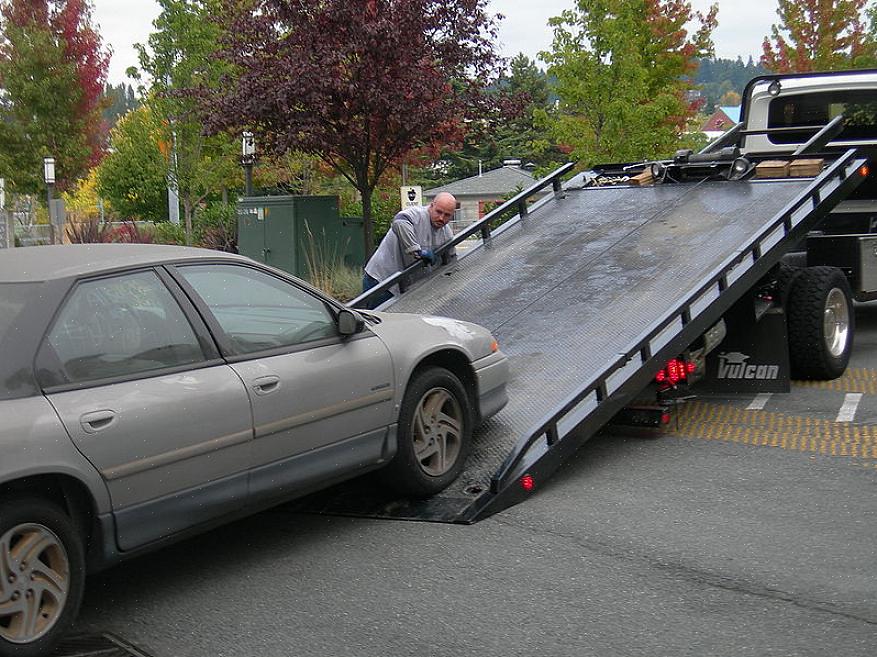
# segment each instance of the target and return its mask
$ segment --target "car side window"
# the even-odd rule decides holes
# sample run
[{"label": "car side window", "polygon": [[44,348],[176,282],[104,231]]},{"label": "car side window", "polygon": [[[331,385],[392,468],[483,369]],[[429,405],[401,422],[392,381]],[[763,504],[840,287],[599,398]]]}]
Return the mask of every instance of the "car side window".
[{"label": "car side window", "polygon": [[170,292],[154,272],[148,271],[79,283],[65,302],[43,345],[40,361],[41,379],[44,385],[55,385],[134,375],[166,368],[193,364],[204,361],[205,357],[194,330]]},{"label": "car side window", "polygon": [[335,318],[323,300],[286,281],[250,267],[231,265],[191,265],[178,266],[178,270],[205,302],[238,353],[246,354],[264,350],[297,345],[338,336]]}]

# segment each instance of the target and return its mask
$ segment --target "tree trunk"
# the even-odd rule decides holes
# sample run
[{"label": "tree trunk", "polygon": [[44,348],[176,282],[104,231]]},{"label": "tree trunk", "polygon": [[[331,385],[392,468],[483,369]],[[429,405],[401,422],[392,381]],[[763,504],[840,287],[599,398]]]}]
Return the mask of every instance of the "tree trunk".
[{"label": "tree trunk", "polygon": [[372,215],[372,189],[366,184],[361,183],[358,187],[362,201],[363,225],[366,260],[371,257],[374,251],[374,229]]},{"label": "tree trunk", "polygon": [[193,205],[190,196],[186,195],[183,199],[186,246],[192,246],[192,236],[193,230],[192,215]]}]

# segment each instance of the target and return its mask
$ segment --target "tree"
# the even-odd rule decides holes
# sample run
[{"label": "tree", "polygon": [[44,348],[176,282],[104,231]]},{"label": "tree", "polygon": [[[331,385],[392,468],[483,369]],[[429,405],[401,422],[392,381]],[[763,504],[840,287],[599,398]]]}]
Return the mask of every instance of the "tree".
[{"label": "tree", "polygon": [[102,49],[101,39],[91,24],[91,6],[89,0],[6,0],[0,4],[0,86],[4,91],[0,104],[0,158],[16,163],[15,169],[7,173],[21,192],[34,192],[42,186],[42,156],[50,154],[56,158],[58,186],[63,189],[68,183],[82,176],[102,156],[104,132],[100,114],[102,107],[102,92],[110,55]]},{"label": "tree", "polygon": [[386,170],[411,152],[458,142],[464,131],[466,120],[485,115],[491,104],[485,91],[496,70],[498,58],[494,51],[495,19],[486,14],[487,0],[350,0],[346,2],[263,0],[221,0],[220,18],[225,31],[220,57],[233,68],[219,88],[207,96],[205,105],[212,131],[252,129],[260,142],[280,153],[293,148],[323,158],[361,193],[366,249],[373,250],[372,194]]},{"label": "tree", "polygon": [[130,84],[120,84],[118,85],[107,85],[104,93],[106,100],[103,114],[103,118],[110,128],[114,127],[117,121],[129,111],[137,108],[140,104],[135,97],[134,91]]},{"label": "tree", "polygon": [[163,137],[161,121],[154,116],[151,107],[145,105],[128,113],[120,119],[116,127],[112,130],[110,138],[112,149],[97,168],[97,189],[101,197],[108,199],[117,213],[124,219],[140,219],[164,222],[167,218],[167,178],[168,162],[160,147],[160,141]]},{"label": "tree", "polygon": [[[148,74],[150,112],[159,120],[162,143],[166,145],[169,152],[167,172],[170,184],[176,187],[182,204],[187,243],[191,243],[193,231],[193,213],[203,200],[236,181],[240,173],[237,161],[238,143],[223,135],[208,137],[196,110],[198,100],[180,90],[197,87],[211,88],[217,84],[223,67],[211,58],[220,34],[218,26],[211,18],[218,10],[218,0],[157,0],[162,10],[153,23],[155,30],[150,36],[147,45],[137,44],[141,70]],[[129,74],[139,77],[139,72],[129,70]]]},{"label": "tree", "polygon": [[[696,67],[696,57],[711,54],[712,46],[710,35],[716,24],[717,6],[713,6],[707,15],[692,12],[690,3],[679,0],[577,0],[576,7],[549,21],[554,28],[552,51],[540,55],[549,65],[549,74],[556,76],[560,108],[554,127],[558,139],[569,146],[573,155],[587,163],[603,160],[634,160],[662,155],[672,152],[698,106],[686,98],[686,91],[693,86],[690,77]],[[684,27],[693,20],[700,25],[692,35]]]},{"label": "tree", "polygon": [[769,36],[764,38],[761,62],[768,70],[779,73],[845,69],[868,66],[873,63],[873,48],[867,37],[862,15],[868,0],[778,0],[777,14],[781,22],[772,26],[771,33],[774,43]]},{"label": "tree", "polygon": [[443,150],[440,159],[440,166],[421,170],[419,178],[433,186],[473,175],[481,168],[488,170],[500,167],[505,159],[514,158],[543,167],[565,160],[565,156],[558,151],[544,122],[537,119],[538,113],[549,111],[551,92],[547,74],[522,52],[514,57],[490,93],[497,94],[497,104],[505,108],[500,120],[481,122],[471,126],[460,147]]}]

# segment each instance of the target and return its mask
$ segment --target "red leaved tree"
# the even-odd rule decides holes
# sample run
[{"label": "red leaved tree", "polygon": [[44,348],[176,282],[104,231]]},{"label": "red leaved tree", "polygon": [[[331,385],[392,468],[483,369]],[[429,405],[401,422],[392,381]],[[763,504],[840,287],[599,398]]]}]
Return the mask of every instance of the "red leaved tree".
[{"label": "red leaved tree", "polygon": [[52,22],[57,33],[63,40],[63,47],[66,59],[74,67],[81,94],[79,98],[77,110],[87,144],[90,150],[89,166],[95,166],[100,160],[103,154],[103,144],[108,128],[102,117],[102,111],[107,101],[104,96],[104,90],[111,53],[103,50],[102,39],[92,24],[92,9],[90,0],[67,0],[62,4],[58,3],[57,10]]},{"label": "red leaved tree", "polygon": [[355,186],[362,196],[366,249],[371,252],[374,240],[371,210],[372,193],[384,172],[411,151],[460,140],[467,121],[486,115],[492,101],[486,90],[496,73],[500,61],[494,50],[496,19],[487,13],[487,0],[347,0],[339,3],[320,0],[223,0],[219,19],[226,33],[220,56],[236,72],[215,90],[206,94],[207,125],[213,130],[252,130],[260,143],[279,153],[294,149],[321,157]]},{"label": "red leaved tree", "polygon": [[101,156],[104,132],[101,114],[102,92],[110,55],[103,50],[101,40],[91,22],[91,0],[0,0],[0,106],[0,166],[6,159],[6,177],[11,178],[19,191],[35,191],[41,187],[42,157],[50,154],[56,158],[59,189],[83,175]]},{"label": "red leaved tree", "polygon": [[781,22],[772,26],[773,45],[769,37],[764,38],[761,62],[768,70],[780,73],[833,70],[857,67],[858,60],[865,64],[864,57],[869,54],[870,47],[862,14],[869,0],[778,0],[777,13]]}]

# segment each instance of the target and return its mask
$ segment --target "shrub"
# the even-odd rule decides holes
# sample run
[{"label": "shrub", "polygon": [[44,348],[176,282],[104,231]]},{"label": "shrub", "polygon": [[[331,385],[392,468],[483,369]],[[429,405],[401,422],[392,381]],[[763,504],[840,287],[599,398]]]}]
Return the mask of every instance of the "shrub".
[{"label": "shrub", "polygon": [[234,253],[237,253],[237,219],[235,209],[232,204],[214,203],[198,211],[196,215],[194,225],[195,241],[201,247]]},{"label": "shrub", "polygon": [[361,292],[362,276],[360,269],[351,267],[345,264],[343,256],[344,250],[343,246],[336,243],[331,245],[324,232],[318,235],[314,235],[306,221],[304,225],[308,240],[305,252],[306,263],[309,271],[308,279],[311,284],[337,299],[344,301],[352,299]]}]

